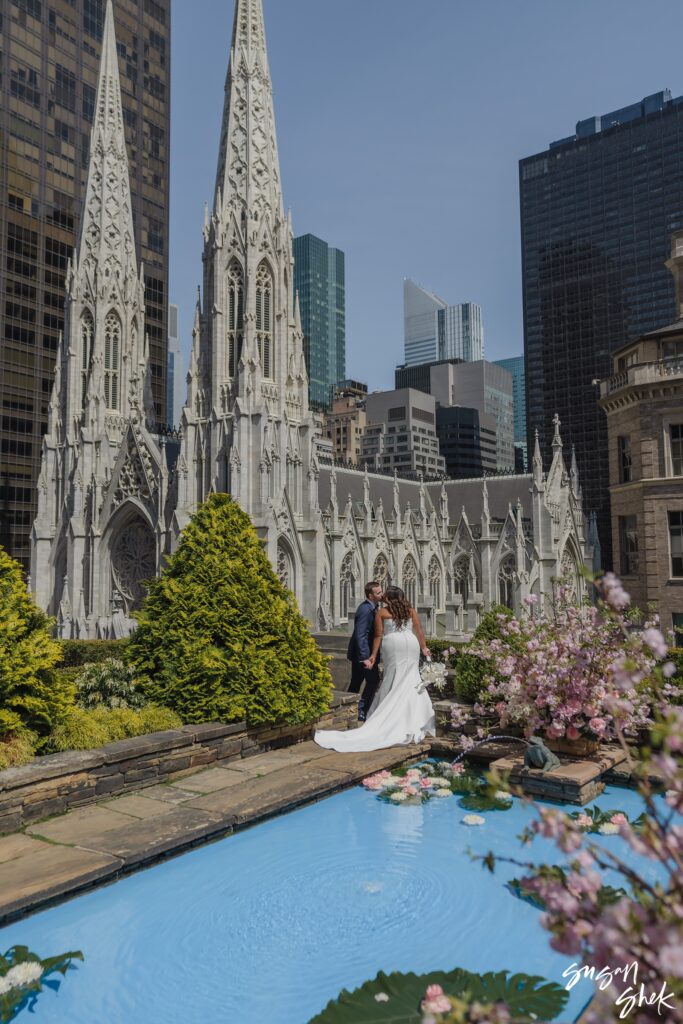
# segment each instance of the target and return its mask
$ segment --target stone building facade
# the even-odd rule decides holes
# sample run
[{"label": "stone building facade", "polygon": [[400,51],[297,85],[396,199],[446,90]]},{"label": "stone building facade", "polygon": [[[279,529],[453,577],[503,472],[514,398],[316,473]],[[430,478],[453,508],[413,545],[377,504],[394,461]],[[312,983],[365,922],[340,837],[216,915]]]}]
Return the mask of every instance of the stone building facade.
[{"label": "stone building facade", "polygon": [[550,597],[557,576],[569,577],[578,597],[583,587],[580,569],[592,556],[592,532],[585,520],[575,460],[567,468],[557,419],[548,473],[537,443],[530,475],[432,483],[338,468],[325,459],[321,421],[311,412],[298,301],[293,288],[293,233],[291,219],[284,212],[261,0],[237,0],[214,199],[204,223],[203,286],[197,299],[187,397],[177,440],[155,429],[144,323],[144,288],[136,261],[111,4],[108,0],[87,195],[78,246],[68,273],[66,329],[51,398],[49,428],[43,444],[38,513],[32,532],[32,588],[41,606],[57,616],[59,635],[94,638],[125,635],[143,595],[143,581],[159,572],[198,506],[214,491],[228,491],[248,513],[282,582],[292,590],[304,615],[314,628],[331,629],[348,622],[369,578],[401,585],[424,618],[429,632],[453,636],[475,627],[483,610],[498,600],[520,612],[525,596]]},{"label": "stone building facade", "polygon": [[[672,241],[672,255],[667,265],[675,277],[679,319],[670,325],[651,332],[617,350],[613,357],[613,375],[601,382],[600,405],[607,415],[609,447],[609,471],[614,565],[636,605],[643,611],[654,605],[665,629],[683,627],[683,233],[675,234]],[[683,647],[683,634],[677,641]]]}]

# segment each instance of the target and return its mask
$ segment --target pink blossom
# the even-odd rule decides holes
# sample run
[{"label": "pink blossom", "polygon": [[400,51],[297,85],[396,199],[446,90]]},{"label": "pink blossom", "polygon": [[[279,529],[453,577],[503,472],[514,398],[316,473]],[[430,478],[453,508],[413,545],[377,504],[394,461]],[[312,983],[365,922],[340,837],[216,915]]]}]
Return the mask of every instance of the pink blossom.
[{"label": "pink blossom", "polygon": [[625,814],[620,812],[613,815],[610,819],[610,823],[620,826],[628,826],[628,819]]},{"label": "pink blossom", "polygon": [[433,787],[433,783],[431,779],[427,777],[420,779],[420,789],[428,789]]},{"label": "pink blossom", "polygon": [[582,828],[590,828],[593,823],[593,819],[589,815],[585,814],[579,814],[575,820],[577,825]]},{"label": "pink blossom", "polygon": [[370,790],[378,790],[382,788],[382,780],[376,776],[370,776],[362,780],[362,785],[366,788]]},{"label": "pink blossom", "polygon": [[669,650],[663,635],[659,629],[650,628],[644,630],[642,634],[642,638],[657,658],[664,658]]},{"label": "pink blossom", "polygon": [[410,796],[417,796],[420,790],[413,785],[409,785],[404,788],[405,795]]},{"label": "pink blossom", "polygon": [[578,740],[581,734],[578,728],[571,724],[566,731],[567,738],[571,740]]},{"label": "pink blossom", "polygon": [[451,1007],[450,1001],[439,985],[429,985],[421,1004],[421,1009],[426,1012],[431,1013],[446,1013],[450,1011]]}]

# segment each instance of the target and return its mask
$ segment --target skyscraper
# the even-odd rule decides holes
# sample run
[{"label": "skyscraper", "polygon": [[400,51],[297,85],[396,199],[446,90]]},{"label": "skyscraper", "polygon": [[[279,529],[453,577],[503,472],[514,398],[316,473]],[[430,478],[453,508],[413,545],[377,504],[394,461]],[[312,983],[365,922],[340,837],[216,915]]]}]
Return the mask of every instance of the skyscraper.
[{"label": "skyscraper", "polygon": [[[59,336],[64,326],[64,290],[68,261],[75,245],[85,187],[105,6],[102,0],[55,0],[49,4],[38,0],[5,3],[0,25],[3,72],[0,81],[0,274],[4,292],[0,308],[0,540],[28,569],[30,525],[36,512],[36,486]],[[168,275],[168,159],[170,67],[170,0],[116,0],[115,12],[126,137],[130,169],[136,247],[145,267],[146,330],[149,334],[153,391],[157,418],[165,418]]]},{"label": "skyscraper", "polygon": [[481,307],[473,303],[450,305],[444,300],[409,279],[404,279],[404,358],[406,366],[410,366],[454,358],[470,361],[483,359],[484,343]]},{"label": "skyscraper", "polygon": [[514,429],[514,442],[515,448],[521,452],[522,469],[525,473],[528,467],[527,444],[527,422],[525,364],[524,355],[494,361],[495,364],[505,369],[513,376]]},{"label": "skyscraper", "polygon": [[345,378],[345,254],[310,233],[294,239],[294,286],[299,295],[301,321],[304,333],[304,348],[309,379],[310,406],[317,411],[330,410],[334,385]]},{"label": "skyscraper", "polygon": [[175,426],[179,424],[183,406],[186,398],[187,386],[184,370],[184,364],[179,334],[179,310],[177,305],[170,304],[168,315],[168,356],[166,418],[167,425]]},{"label": "skyscraper", "polygon": [[575,445],[586,510],[596,510],[603,556],[608,562],[612,548],[610,534],[606,422],[592,382],[611,373],[610,353],[630,339],[671,322],[676,314],[673,284],[665,267],[672,232],[683,227],[683,97],[674,100],[666,90],[620,110],[579,122],[573,135],[520,162],[520,186],[527,399],[527,437],[530,445],[538,428],[543,448],[549,439],[553,414],[559,413],[564,434]]}]

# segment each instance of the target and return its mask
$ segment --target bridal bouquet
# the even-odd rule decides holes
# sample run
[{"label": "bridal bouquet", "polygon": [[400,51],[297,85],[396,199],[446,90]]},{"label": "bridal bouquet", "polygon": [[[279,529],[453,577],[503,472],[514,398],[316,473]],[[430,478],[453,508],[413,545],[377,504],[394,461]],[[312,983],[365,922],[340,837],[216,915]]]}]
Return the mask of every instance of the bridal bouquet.
[{"label": "bridal bouquet", "polygon": [[420,672],[421,683],[422,683],[421,691],[432,685],[439,691],[443,690],[446,684],[446,675],[447,669],[444,663],[427,660],[422,666]]}]

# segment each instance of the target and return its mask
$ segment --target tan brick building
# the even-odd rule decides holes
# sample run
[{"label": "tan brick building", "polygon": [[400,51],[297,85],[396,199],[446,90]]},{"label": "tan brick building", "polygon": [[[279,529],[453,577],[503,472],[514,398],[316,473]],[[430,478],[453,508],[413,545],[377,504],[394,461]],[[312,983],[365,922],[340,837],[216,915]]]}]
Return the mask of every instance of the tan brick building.
[{"label": "tan brick building", "polygon": [[[613,354],[613,376],[600,382],[600,405],[608,417],[609,473],[614,566],[632,597],[633,604],[645,611],[650,604],[657,609],[664,629],[683,627],[683,231],[672,237],[672,257],[666,264],[675,277],[678,320],[670,325],[651,332],[623,346]],[[683,633],[679,635],[677,643],[683,647]]]},{"label": "tan brick building", "polygon": [[367,397],[367,385],[352,381],[346,381],[338,386],[334,395],[331,412],[326,415],[325,420],[327,437],[332,441],[334,459],[345,462],[350,465],[357,466],[360,454],[361,441],[366,425],[365,401]]}]

